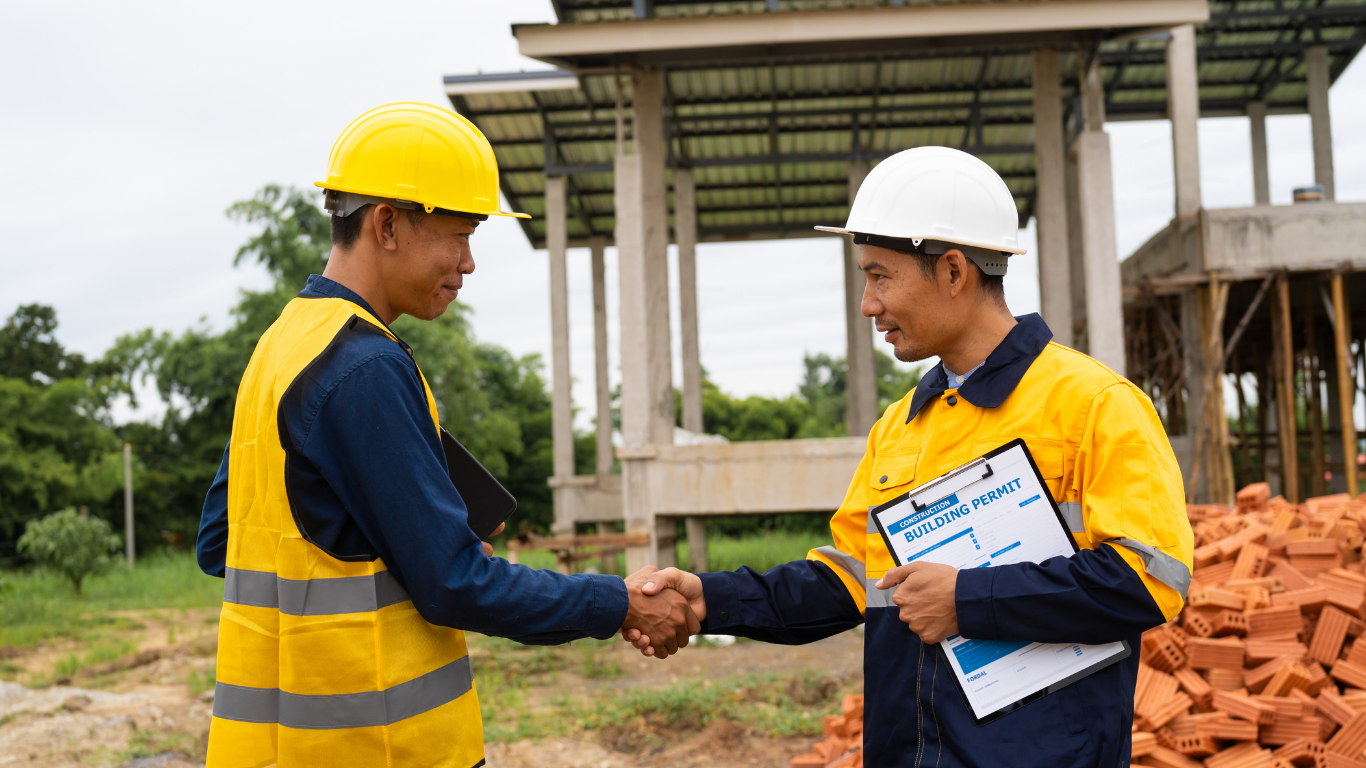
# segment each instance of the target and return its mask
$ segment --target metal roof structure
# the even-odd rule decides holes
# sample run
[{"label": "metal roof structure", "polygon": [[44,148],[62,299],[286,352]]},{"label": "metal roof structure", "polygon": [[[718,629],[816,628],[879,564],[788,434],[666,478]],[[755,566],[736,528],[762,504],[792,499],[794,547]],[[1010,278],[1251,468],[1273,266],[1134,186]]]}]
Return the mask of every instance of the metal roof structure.
[{"label": "metal roof structure", "polygon": [[[907,148],[929,144],[957,147],[980,156],[1001,174],[1014,193],[1022,226],[1032,216],[1034,193],[1032,43],[999,37],[993,41],[945,40],[889,46],[874,42],[812,49],[731,50],[721,59],[664,65],[669,165],[695,168],[699,240],[706,241],[814,236],[813,225],[842,223],[848,212],[848,169],[851,161],[876,161]],[[614,230],[613,165],[619,131],[629,143],[631,80],[613,69],[631,62],[598,56],[559,61],[576,69],[444,78],[454,109],[474,121],[491,141],[499,160],[503,191],[513,208],[533,215],[520,223],[534,247],[543,247],[545,233],[543,189],[546,174],[568,177],[569,237],[579,245],[592,235],[611,239]],[[1366,0],[1214,0],[1208,22],[1197,26],[1199,91],[1202,117],[1243,115],[1249,102],[1264,101],[1271,115],[1306,112],[1305,47],[1325,44],[1334,81],[1366,43]],[[1130,28],[1062,40],[1063,97],[1071,121],[1076,115],[1078,43],[1099,42],[1109,121],[1166,118],[1166,33]],[[631,25],[631,19],[736,14],[781,14],[790,10],[856,8],[922,3],[879,0],[767,0],[756,2],[681,2],[674,0],[554,0],[561,23]]]}]

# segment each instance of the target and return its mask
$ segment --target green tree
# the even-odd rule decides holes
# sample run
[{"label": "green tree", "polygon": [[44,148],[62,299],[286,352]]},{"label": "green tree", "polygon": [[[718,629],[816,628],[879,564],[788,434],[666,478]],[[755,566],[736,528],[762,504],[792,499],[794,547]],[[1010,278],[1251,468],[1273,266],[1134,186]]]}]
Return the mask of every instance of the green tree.
[{"label": "green tree", "polygon": [[83,581],[90,576],[102,574],[110,569],[114,561],[111,555],[122,543],[118,537],[113,535],[109,523],[97,517],[83,517],[70,507],[28,524],[25,532],[18,542],[18,551],[32,558],[40,565],[55,571],[72,582],[77,596],[81,595]]},{"label": "green tree", "polygon": [[57,315],[50,306],[22,305],[0,329],[0,456],[0,555],[10,555],[24,522],[65,506],[84,504],[101,510],[108,505],[122,481],[120,443],[109,422],[108,407],[112,396],[127,389],[119,378],[108,374],[118,366],[87,362],[79,355],[69,353],[56,341]]}]

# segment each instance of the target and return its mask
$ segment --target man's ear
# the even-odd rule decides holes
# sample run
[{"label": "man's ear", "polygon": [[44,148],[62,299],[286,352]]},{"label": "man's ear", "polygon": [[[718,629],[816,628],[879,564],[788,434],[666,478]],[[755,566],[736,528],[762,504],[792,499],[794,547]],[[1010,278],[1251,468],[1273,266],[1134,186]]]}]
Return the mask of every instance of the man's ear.
[{"label": "man's ear", "polygon": [[374,206],[370,216],[370,221],[377,245],[384,250],[395,251],[398,247],[398,239],[396,231],[399,211],[391,205],[381,203]]},{"label": "man's ear", "polygon": [[945,272],[948,280],[947,287],[950,298],[956,298],[966,287],[970,271],[967,267],[967,260],[964,254],[958,249],[949,249],[941,258],[942,268]]}]

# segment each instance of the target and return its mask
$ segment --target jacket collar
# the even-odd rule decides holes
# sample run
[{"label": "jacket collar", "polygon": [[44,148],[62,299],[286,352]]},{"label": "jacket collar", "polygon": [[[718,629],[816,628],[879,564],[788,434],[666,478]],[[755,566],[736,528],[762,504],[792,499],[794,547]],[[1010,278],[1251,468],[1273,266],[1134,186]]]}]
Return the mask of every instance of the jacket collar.
[{"label": "jacket collar", "polygon": [[335,281],[317,274],[312,274],[308,279],[304,288],[296,297],[301,298],[338,298],[357,304],[368,312],[383,325],[405,351],[411,356],[412,350],[378,315],[368,303],[358,294],[349,288]]},{"label": "jacket collar", "polygon": [[[1051,331],[1037,313],[1016,317],[1017,324],[988,356],[983,364],[958,390],[958,394],[972,405],[987,408],[998,408],[1015,389],[1032,363],[1052,339]],[[906,420],[908,425],[925,404],[936,398],[948,389],[948,379],[942,361],[933,367],[921,380],[915,390]]]}]

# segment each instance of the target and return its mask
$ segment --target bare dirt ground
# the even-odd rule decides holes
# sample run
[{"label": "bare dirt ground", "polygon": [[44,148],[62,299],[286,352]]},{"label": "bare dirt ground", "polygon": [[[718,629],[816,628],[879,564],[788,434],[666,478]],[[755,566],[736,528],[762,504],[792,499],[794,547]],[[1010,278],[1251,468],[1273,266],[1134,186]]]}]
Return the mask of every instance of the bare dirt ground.
[{"label": "bare dirt ground", "polygon": [[[0,768],[65,768],[69,766],[129,766],[133,768],[181,768],[202,765],[212,707],[211,692],[197,693],[196,689],[210,688],[216,642],[215,610],[128,613],[138,628],[126,639],[135,652],[64,675],[58,673],[61,663],[83,649],[72,643],[57,643],[9,656],[7,662],[21,669],[20,683],[0,683]],[[728,646],[692,646],[667,661],[645,658],[622,642],[598,649],[594,662],[618,669],[615,675],[594,676],[571,664],[546,675],[532,676],[519,693],[529,705],[510,717],[536,717],[545,702],[558,701],[574,709],[620,690],[666,687],[681,682],[716,681],[753,674],[795,675],[817,669],[844,693],[862,691],[862,635],[851,632],[809,646],[789,647],[743,642]],[[813,737],[769,737],[722,718],[700,729],[671,730],[643,720],[595,732],[581,731],[569,737],[487,744],[489,768],[624,768],[648,763],[678,766],[752,766],[756,768],[786,768],[790,758],[809,750]],[[492,669],[491,653],[474,642],[472,656],[478,681],[481,663]]]}]

